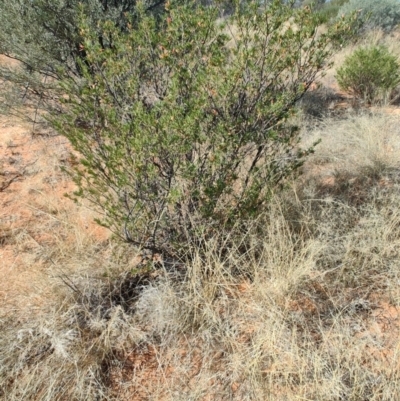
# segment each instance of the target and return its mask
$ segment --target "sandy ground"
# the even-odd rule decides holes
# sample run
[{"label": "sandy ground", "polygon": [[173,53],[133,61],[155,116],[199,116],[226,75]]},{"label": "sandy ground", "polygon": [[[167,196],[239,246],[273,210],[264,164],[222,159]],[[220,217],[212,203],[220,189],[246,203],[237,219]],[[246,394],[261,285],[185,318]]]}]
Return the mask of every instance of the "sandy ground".
[{"label": "sandy ground", "polygon": [[57,253],[56,258],[70,247],[75,248],[90,237],[100,242],[105,240],[109,235],[107,231],[93,223],[93,213],[85,208],[76,206],[71,200],[65,197],[65,193],[72,193],[73,185],[60,167],[68,163],[70,152],[67,140],[60,136],[48,136],[32,135],[30,126],[3,116],[0,120],[0,288],[0,298],[3,307],[10,306],[17,308],[21,300],[21,296],[33,304],[43,302],[43,284],[46,280],[52,265],[51,249]]}]

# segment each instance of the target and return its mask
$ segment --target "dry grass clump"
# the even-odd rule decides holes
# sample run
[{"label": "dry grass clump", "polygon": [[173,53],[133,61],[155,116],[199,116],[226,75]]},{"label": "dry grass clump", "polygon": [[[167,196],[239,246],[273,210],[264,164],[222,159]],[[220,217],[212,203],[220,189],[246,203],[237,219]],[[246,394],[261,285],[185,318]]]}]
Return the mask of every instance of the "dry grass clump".
[{"label": "dry grass clump", "polygon": [[395,400],[400,389],[398,357],[399,347],[396,306],[399,302],[397,267],[400,261],[400,217],[397,185],[390,194],[376,195],[360,209],[338,200],[302,198],[283,208],[276,202],[271,207],[271,214],[228,238],[230,252],[222,252],[221,243],[215,240],[204,244],[207,253],[193,252],[193,263],[184,270],[167,268],[140,277],[134,274],[115,274],[108,278],[89,278],[79,274],[68,283],[74,290],[61,296],[62,302],[33,319],[5,324],[0,355],[3,395],[5,399],[34,399],[201,400],[284,400],[291,399],[334,400]]},{"label": "dry grass clump", "polygon": [[101,296],[103,291],[96,279],[82,278],[79,280],[85,284],[77,284],[76,279],[67,283],[75,291],[68,294],[65,287],[57,286],[58,290],[61,294],[53,307],[46,306],[42,312],[34,315],[20,317],[16,322],[15,318],[5,318],[0,322],[2,333],[0,340],[1,345],[0,358],[0,396],[6,400],[94,400],[103,399],[106,391],[102,378],[103,361],[111,349],[123,343],[133,335],[137,341],[136,330],[128,325],[123,309],[117,305],[106,306]]},{"label": "dry grass clump", "polygon": [[89,277],[107,272],[107,260],[111,260],[113,249],[106,234],[92,224],[94,214],[83,207],[74,205],[62,195],[73,187],[59,166],[68,162],[69,152],[68,144],[60,137],[35,136],[31,135],[29,126],[15,122],[9,118],[2,118],[0,122],[0,163],[4,171],[0,181],[16,176],[14,181],[0,192],[0,271],[2,278],[0,289],[0,398],[7,400],[22,400],[91,399],[90,394],[95,394],[94,383],[98,383],[98,375],[94,374],[98,361],[93,352],[95,346],[83,349],[78,346],[82,333],[78,332],[71,315],[79,304],[68,291],[68,285],[77,281],[96,289],[96,280]]},{"label": "dry grass clump", "polygon": [[396,359],[399,345],[396,325],[387,330],[382,322],[386,319],[393,324],[378,300],[378,294],[391,294],[391,302],[398,300],[396,267],[399,261],[400,229],[399,201],[393,196],[385,208],[372,203],[362,212],[353,209],[344,216],[345,205],[337,207],[319,201],[320,213],[307,209],[310,199],[298,206],[304,213],[296,223],[315,227],[313,232],[295,232],[278,206],[274,205],[275,213],[260,237],[260,228],[243,233],[242,240],[248,247],[246,252],[240,247],[221,258],[211,243],[207,258],[197,259],[190,268],[184,281],[176,283],[166,276],[145,289],[138,302],[136,315],[140,323],[148,327],[151,341],[142,352],[146,356],[136,365],[141,351],[133,350],[124,363],[123,373],[113,382],[118,399],[204,399],[271,400],[288,399],[343,400],[384,400],[395,399],[399,388],[399,369]]},{"label": "dry grass clump", "polygon": [[[103,372],[105,360],[117,349],[140,342],[143,333],[130,324],[132,317],[127,315],[128,307],[134,298],[134,293],[127,288],[126,272],[121,273],[122,269],[130,269],[135,263],[136,253],[123,246],[113,247],[108,241],[98,242],[80,230],[78,224],[72,229],[73,216],[64,219],[60,210],[56,220],[66,225],[54,226],[54,242],[47,247],[37,245],[36,257],[43,260],[44,267],[31,275],[37,292],[19,297],[19,309],[15,303],[2,305],[0,319],[0,400],[98,400],[108,399]],[[36,298],[42,299],[40,305]]]},{"label": "dry grass clump", "polygon": [[307,163],[305,167],[306,176],[312,176],[318,180],[325,178],[328,185],[329,178],[339,174],[345,175],[373,177],[384,179],[396,174],[400,166],[400,140],[399,115],[388,113],[384,110],[372,112],[349,113],[342,119],[328,118],[320,122],[318,126],[304,135],[305,146],[321,138],[321,142],[316,152]]}]

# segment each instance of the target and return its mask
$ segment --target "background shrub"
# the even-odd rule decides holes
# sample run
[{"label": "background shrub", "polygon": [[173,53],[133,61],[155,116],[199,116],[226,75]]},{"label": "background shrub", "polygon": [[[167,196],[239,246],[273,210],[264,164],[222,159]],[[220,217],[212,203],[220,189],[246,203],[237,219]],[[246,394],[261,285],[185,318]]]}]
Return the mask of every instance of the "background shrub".
[{"label": "background shrub", "polygon": [[338,12],[338,16],[348,15],[356,11],[360,13],[360,18],[366,21],[363,29],[372,29],[381,28],[387,32],[393,30],[400,22],[400,0],[351,0],[342,6]]},{"label": "background shrub", "polygon": [[400,80],[399,65],[395,56],[391,54],[387,48],[383,46],[374,46],[370,47],[364,47],[357,50],[345,60],[343,64],[337,71],[337,79],[340,87],[357,98],[362,99],[368,103],[375,102],[381,100],[385,101],[389,99],[391,93],[395,87],[399,84]]},{"label": "background shrub", "polygon": [[346,3],[350,0],[331,0],[327,2],[325,1],[318,3],[317,4],[316,11],[320,18],[321,18],[321,22],[326,23],[328,23],[335,18],[338,14],[339,9]]}]

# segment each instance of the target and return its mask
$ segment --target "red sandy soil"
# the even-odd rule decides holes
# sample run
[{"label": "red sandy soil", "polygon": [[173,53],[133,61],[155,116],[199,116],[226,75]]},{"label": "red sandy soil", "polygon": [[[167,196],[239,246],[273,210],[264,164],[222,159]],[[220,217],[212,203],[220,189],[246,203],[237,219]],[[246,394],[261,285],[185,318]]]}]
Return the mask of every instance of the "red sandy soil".
[{"label": "red sandy soil", "polygon": [[[23,294],[31,301],[35,298],[30,296],[36,293],[38,282],[43,280],[49,261],[45,253],[60,240],[74,242],[74,230],[61,230],[60,226],[68,224],[68,215],[75,224],[80,225],[81,231],[99,241],[103,241],[109,235],[107,231],[93,223],[93,216],[85,209],[80,209],[69,199],[63,195],[67,192],[72,192],[73,185],[60,167],[68,162],[71,153],[66,139],[60,136],[33,136],[29,125],[18,122],[11,118],[1,117],[0,122],[0,285],[0,300],[4,308],[6,304],[14,304],[16,298]],[[38,294],[36,301],[42,302],[44,296]]]}]

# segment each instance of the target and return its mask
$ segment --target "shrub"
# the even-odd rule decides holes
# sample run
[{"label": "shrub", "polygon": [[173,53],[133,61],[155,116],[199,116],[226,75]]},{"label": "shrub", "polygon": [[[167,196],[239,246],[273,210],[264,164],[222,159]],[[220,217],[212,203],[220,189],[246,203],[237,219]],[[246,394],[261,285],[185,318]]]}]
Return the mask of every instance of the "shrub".
[{"label": "shrub", "polygon": [[387,100],[393,90],[400,82],[400,78],[399,65],[395,56],[390,53],[386,47],[380,46],[373,46],[371,47],[360,48],[347,58],[344,63],[337,71],[337,79],[340,87],[357,98],[362,99],[368,103],[371,103],[380,100]]},{"label": "shrub", "polygon": [[360,11],[360,18],[366,21],[363,29],[373,29],[380,28],[388,32],[394,29],[400,22],[400,0],[351,0],[342,6],[338,12],[338,16],[348,15],[356,11]]},{"label": "shrub", "polygon": [[79,188],[75,196],[85,196],[104,212],[100,222],[128,241],[141,247],[172,256],[181,256],[187,244],[195,240],[199,232],[207,238],[224,229],[262,213],[271,195],[301,164],[312,149],[301,150],[298,145],[298,130],[286,123],[296,103],[328,64],[327,60],[333,49],[332,37],[339,37],[349,27],[344,23],[325,34],[317,35],[317,19],[310,8],[296,9],[277,0],[261,9],[258,3],[243,4],[222,24],[218,6],[204,7],[194,3],[167,3],[165,13],[158,19],[142,9],[124,33],[109,21],[101,25],[102,36],[109,39],[105,49],[97,41],[97,34],[83,16],[80,31],[84,39],[81,45],[90,64],[81,63],[84,80],[64,79],[64,111],[52,116],[52,124],[68,138],[82,157],[80,166],[70,171]]}]

